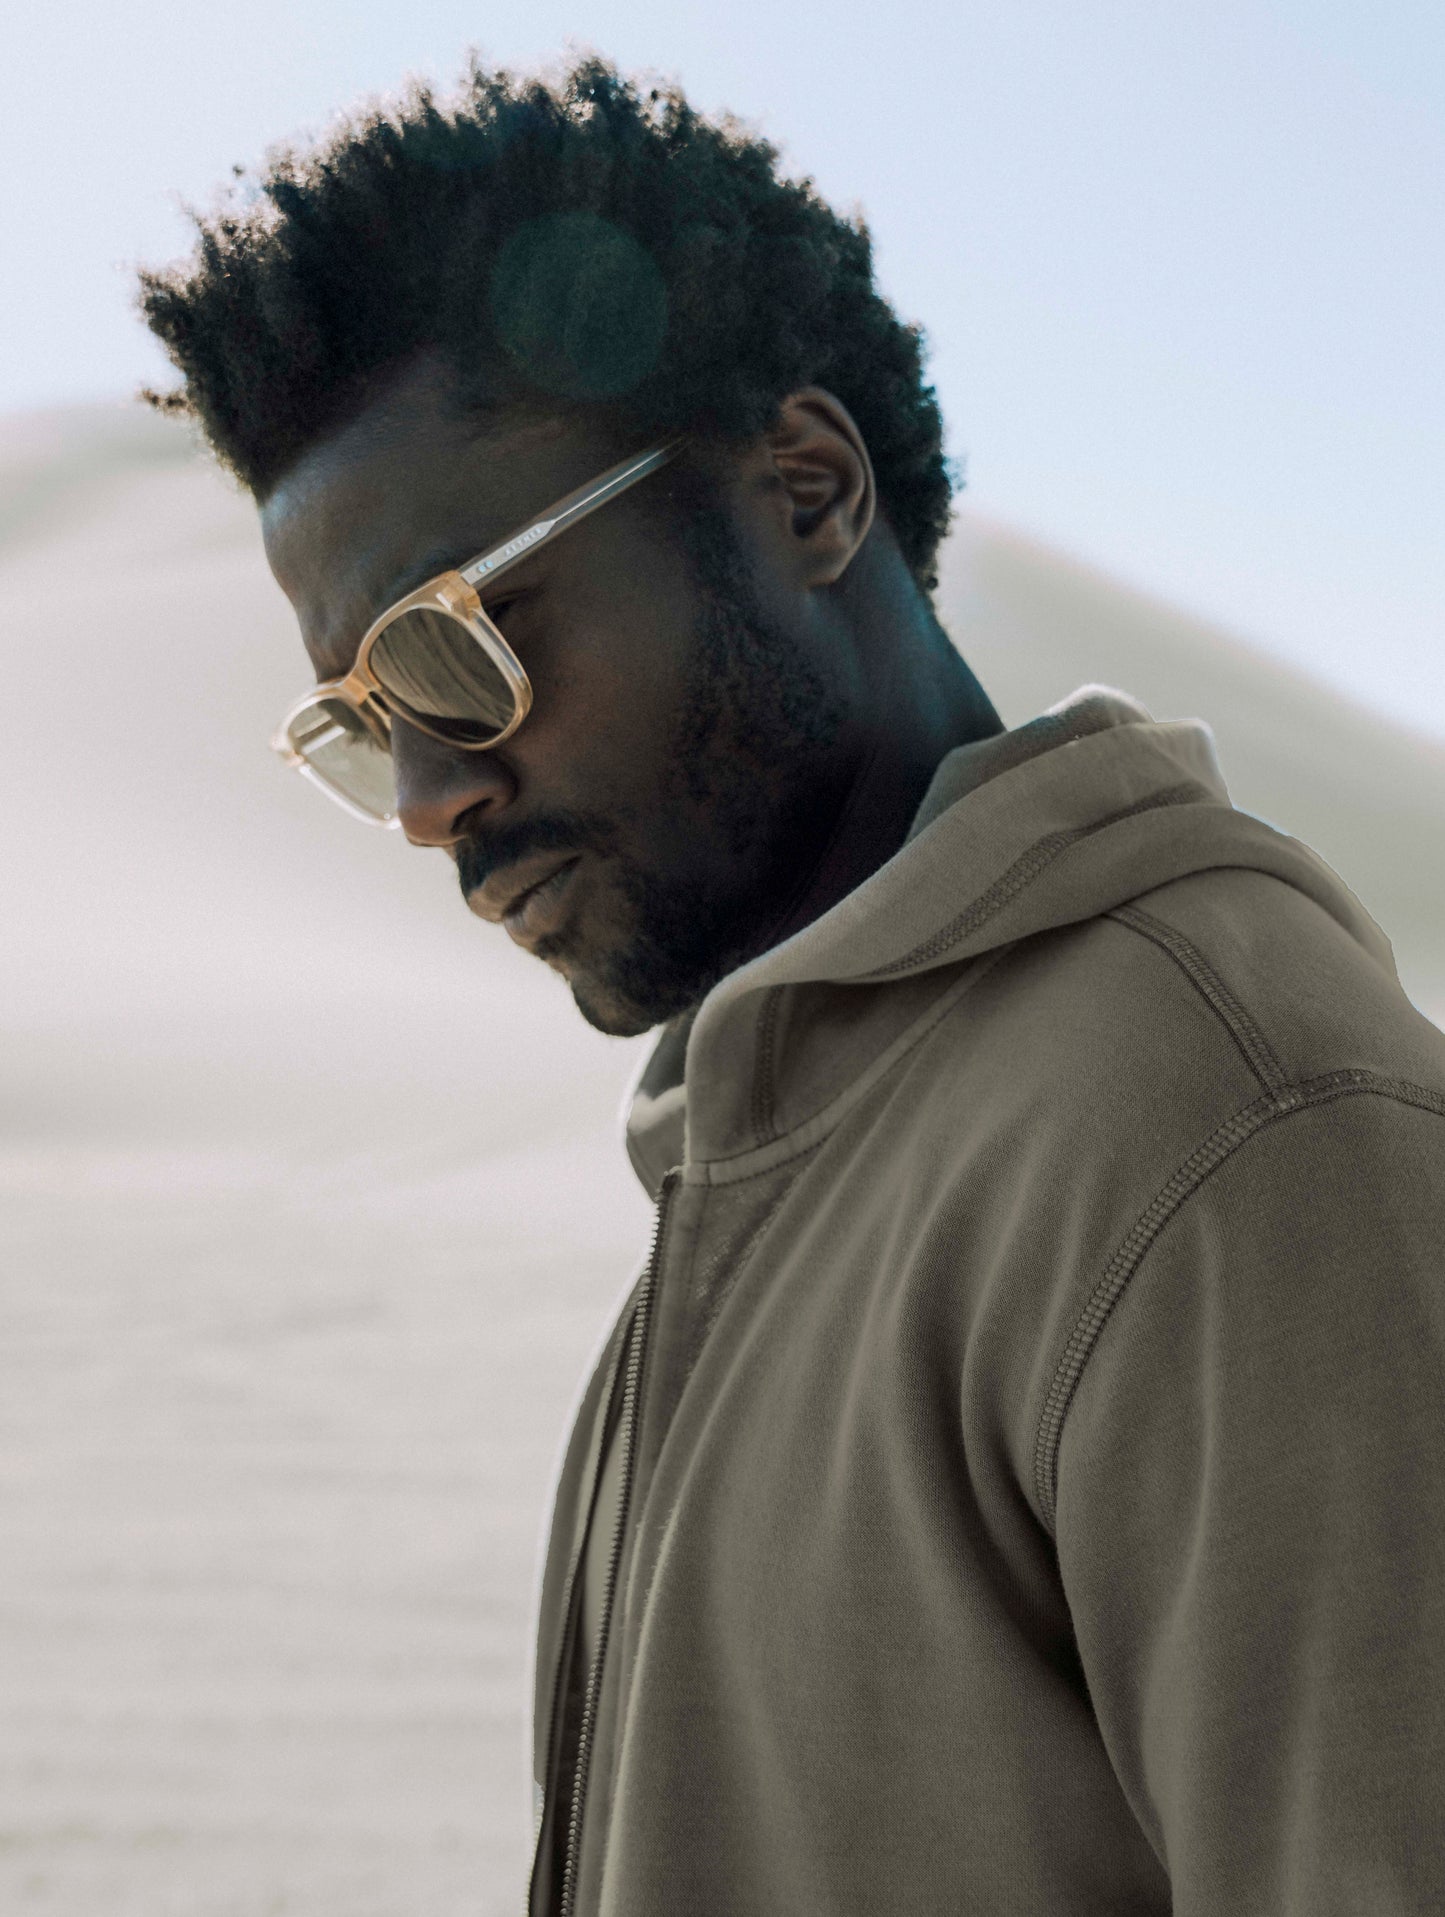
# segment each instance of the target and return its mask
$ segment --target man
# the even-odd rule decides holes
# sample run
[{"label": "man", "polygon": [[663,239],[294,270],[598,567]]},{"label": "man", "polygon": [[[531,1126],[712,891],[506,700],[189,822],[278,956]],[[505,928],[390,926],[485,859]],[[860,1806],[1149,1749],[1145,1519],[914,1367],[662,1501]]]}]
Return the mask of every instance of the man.
[{"label": "man", "polygon": [[1204,723],[1158,722],[1125,694],[1090,686],[1011,732],[941,631],[930,599],[950,490],[919,342],[874,289],[866,233],[778,174],[769,147],[586,60],[555,89],[477,70],[452,111],[421,94],[273,167],[254,206],[210,220],[189,268],[146,278],[145,311],[185,378],[176,398],[257,498],[271,567],[294,605],[319,686],[285,715],[277,749],[340,802],[453,856],[468,904],[562,973],[583,1016],[614,1034],[662,1028],[631,1103],[629,1152],[659,1206],[655,1244],[587,1386],[557,1487],[539,1611],[533,1912],[828,1917],[930,1912],[1300,1917],[1445,1909],[1445,1041],[1402,994],[1386,937],[1314,852],[1231,806]]}]

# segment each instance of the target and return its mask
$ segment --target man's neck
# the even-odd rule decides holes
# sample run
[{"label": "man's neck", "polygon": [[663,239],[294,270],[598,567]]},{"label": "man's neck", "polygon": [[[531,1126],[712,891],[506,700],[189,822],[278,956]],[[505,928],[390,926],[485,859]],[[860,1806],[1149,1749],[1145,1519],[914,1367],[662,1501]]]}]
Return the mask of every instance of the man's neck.
[{"label": "man's neck", "polygon": [[901,849],[941,761],[953,749],[1005,730],[997,711],[960,656],[933,643],[893,650],[879,708],[886,717],[861,751],[856,772],[845,793],[832,833],[763,949],[770,949],[823,915],[866,880]]}]

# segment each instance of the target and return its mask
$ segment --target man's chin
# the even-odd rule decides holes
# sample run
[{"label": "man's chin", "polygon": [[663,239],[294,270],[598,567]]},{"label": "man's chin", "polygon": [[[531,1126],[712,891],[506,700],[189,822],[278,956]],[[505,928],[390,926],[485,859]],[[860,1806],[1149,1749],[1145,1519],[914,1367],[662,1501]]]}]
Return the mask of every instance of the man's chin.
[{"label": "man's chin", "polygon": [[594,993],[587,985],[573,980],[571,987],[574,1002],[585,1021],[597,1031],[621,1038],[639,1036],[655,1028],[665,1019]]},{"label": "man's chin", "polygon": [[589,1025],[608,1036],[631,1037],[645,1034],[698,1003],[706,993],[708,983],[652,975],[652,967],[644,978],[636,961],[616,963],[605,970],[582,963],[574,951],[548,950],[545,941],[536,951],[567,983],[578,1011]]},{"label": "man's chin", "polygon": [[534,956],[542,960],[567,983],[577,1009],[591,1027],[609,1036],[634,1037],[651,1030],[667,1016],[635,1001],[581,962],[576,951],[568,949],[568,942],[560,938],[542,940],[534,949]]}]

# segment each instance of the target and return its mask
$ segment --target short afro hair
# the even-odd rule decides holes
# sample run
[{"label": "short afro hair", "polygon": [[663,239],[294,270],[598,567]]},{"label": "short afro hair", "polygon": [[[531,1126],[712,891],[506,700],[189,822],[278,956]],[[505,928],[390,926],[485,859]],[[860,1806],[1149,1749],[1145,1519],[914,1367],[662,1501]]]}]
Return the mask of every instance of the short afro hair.
[{"label": "short afro hair", "polygon": [[481,413],[511,406],[587,409],[631,444],[687,433],[737,440],[768,430],[787,394],[815,382],[834,392],[855,417],[873,460],[881,507],[922,590],[932,592],[953,489],[935,391],[925,381],[922,330],[899,319],[874,285],[870,235],[861,217],[842,218],[804,181],[779,177],[777,149],[730,118],[704,119],[675,88],[643,89],[596,55],[585,55],[553,84],[472,63],[459,93],[444,105],[426,85],[350,118],[322,145],[273,152],[248,199],[194,220],[200,244],[188,263],[141,274],[141,310],[185,382],[177,392],[143,394],[153,406],[194,417],[219,460],[261,501],[310,445],[342,426],[421,355],[439,354],[456,375],[460,404]]}]

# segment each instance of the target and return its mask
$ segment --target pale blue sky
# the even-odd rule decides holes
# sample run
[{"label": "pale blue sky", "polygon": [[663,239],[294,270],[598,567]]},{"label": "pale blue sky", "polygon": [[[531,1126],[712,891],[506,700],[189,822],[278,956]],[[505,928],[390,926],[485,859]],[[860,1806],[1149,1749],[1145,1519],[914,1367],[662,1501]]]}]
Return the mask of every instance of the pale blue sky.
[{"label": "pale blue sky", "polygon": [[124,392],[164,371],[129,309],[131,262],[170,258],[187,245],[176,196],[205,201],[230,166],[415,72],[449,82],[470,46],[524,67],[557,59],[569,38],[679,80],[701,108],[731,108],[783,145],[787,167],[870,217],[884,289],[932,338],[934,374],[973,503],[1268,646],[1408,722],[1445,735],[1445,373],[1445,6],[1434,0],[894,0],[892,4],[670,0],[407,1],[251,0],[242,9],[133,0],[117,5],[30,6],[10,21],[0,92],[1,411]]}]

